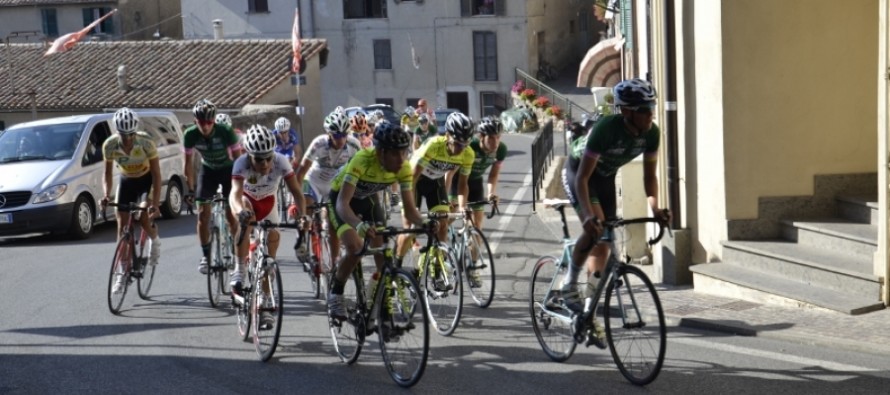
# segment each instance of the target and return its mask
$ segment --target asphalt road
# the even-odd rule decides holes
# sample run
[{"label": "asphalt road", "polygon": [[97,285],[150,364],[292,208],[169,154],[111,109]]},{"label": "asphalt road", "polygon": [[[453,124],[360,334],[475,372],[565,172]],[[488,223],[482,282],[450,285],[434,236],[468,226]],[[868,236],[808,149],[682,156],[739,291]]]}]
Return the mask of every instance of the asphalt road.
[{"label": "asphalt road", "polygon": [[[281,255],[286,308],[281,343],[270,363],[258,362],[252,343],[240,341],[231,309],[212,309],[207,299],[205,278],[195,270],[200,251],[194,233],[195,216],[159,222],[163,240],[162,257],[150,300],[140,300],[135,292],[128,293],[121,316],[110,315],[106,303],[108,272],[114,247],[114,230],[111,224],[99,226],[91,239],[74,242],[45,236],[19,239],[0,239],[0,296],[0,394],[37,393],[294,393],[391,393],[398,389],[384,370],[376,340],[369,341],[356,365],[346,366],[335,356],[326,323],[324,302],[311,299],[308,280],[288,249],[294,234],[286,232]],[[890,377],[890,362],[874,355],[675,327],[670,328],[667,357],[661,376],[646,388],[636,388],[620,376],[608,352],[582,347],[565,363],[551,362],[541,350],[532,330],[527,305],[528,276],[538,255],[559,251],[558,236],[532,212],[527,149],[532,136],[507,135],[504,139],[511,150],[501,178],[502,215],[485,223],[495,252],[498,278],[496,299],[487,310],[466,304],[461,324],[451,338],[432,333],[430,361],[422,381],[410,391],[421,393],[489,393],[538,394],[543,392],[588,393],[595,391],[637,393],[826,393],[852,390],[857,393],[885,393]]]}]

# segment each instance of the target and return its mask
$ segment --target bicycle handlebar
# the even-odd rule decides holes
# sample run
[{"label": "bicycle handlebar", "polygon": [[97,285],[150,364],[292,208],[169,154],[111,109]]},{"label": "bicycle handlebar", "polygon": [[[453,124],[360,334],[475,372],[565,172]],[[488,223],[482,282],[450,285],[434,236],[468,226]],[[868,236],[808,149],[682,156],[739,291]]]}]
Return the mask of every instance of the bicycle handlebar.
[{"label": "bicycle handlebar", "polygon": [[[387,238],[389,238],[403,234],[421,234],[434,235],[437,224],[434,219],[432,222],[426,224],[422,227],[418,228],[397,228],[389,226],[387,227],[377,227],[376,236]],[[371,238],[365,236],[362,249],[354,256],[363,256],[368,254]]]},{"label": "bicycle handlebar", "polygon": [[490,204],[492,207],[488,214],[486,215],[488,219],[494,218],[495,214],[500,214],[498,205],[499,199],[490,199],[488,200],[483,200],[471,202],[466,203],[467,207],[480,206]]},{"label": "bicycle handlebar", "polygon": [[659,228],[658,234],[647,242],[651,246],[659,242],[662,238],[665,232],[665,228],[672,237],[672,232],[671,230],[662,219],[653,217],[640,217],[642,218],[620,219],[609,221],[605,221],[602,225],[613,228],[620,227],[632,224],[645,223],[654,223],[658,224]]}]

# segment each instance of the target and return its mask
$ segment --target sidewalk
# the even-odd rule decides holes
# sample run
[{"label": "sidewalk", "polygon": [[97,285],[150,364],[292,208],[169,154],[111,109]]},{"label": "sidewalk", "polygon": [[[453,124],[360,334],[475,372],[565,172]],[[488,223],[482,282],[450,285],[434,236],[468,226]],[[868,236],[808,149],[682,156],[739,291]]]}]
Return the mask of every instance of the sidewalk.
[{"label": "sidewalk", "polygon": [[[890,355],[890,337],[887,332],[890,325],[890,310],[886,309],[862,315],[854,316],[829,311],[780,307],[709,295],[694,291],[693,286],[675,286],[664,284],[656,284],[668,327],[694,328],[745,336],[757,336],[862,352]],[[536,214],[556,235],[561,234],[561,225],[558,213],[541,205]],[[577,236],[582,227],[573,212],[568,218],[570,233]],[[645,271],[651,272],[652,266],[641,266]]]}]

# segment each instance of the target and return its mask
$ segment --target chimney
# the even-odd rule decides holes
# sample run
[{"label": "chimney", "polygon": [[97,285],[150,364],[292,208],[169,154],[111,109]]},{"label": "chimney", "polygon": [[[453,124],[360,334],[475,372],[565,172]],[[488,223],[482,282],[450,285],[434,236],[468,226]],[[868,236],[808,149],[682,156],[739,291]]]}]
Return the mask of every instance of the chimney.
[{"label": "chimney", "polygon": [[212,21],[214,32],[214,39],[218,40],[222,40],[224,38],[223,31],[223,20],[219,19],[215,19]]}]

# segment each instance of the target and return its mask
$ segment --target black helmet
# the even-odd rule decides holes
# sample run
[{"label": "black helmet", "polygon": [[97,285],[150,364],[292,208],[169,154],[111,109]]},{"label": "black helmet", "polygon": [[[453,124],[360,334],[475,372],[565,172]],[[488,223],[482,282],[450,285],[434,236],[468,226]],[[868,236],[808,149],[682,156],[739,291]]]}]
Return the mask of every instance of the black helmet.
[{"label": "black helmet", "polygon": [[383,149],[404,149],[409,147],[411,140],[409,134],[399,127],[394,125],[388,121],[382,120],[376,124],[374,134],[373,140],[375,147]]},{"label": "black helmet", "polygon": [[500,134],[501,130],[501,125],[500,121],[494,118],[490,117],[484,117],[479,123],[476,128],[477,132],[482,135],[496,135]]},{"label": "black helmet", "polygon": [[633,106],[650,105],[654,104],[657,95],[655,90],[649,82],[638,78],[621,81],[613,88],[613,93],[616,106]]},{"label": "black helmet", "polygon": [[452,112],[446,119],[446,131],[455,139],[461,142],[466,142],[472,137],[472,122],[470,118],[461,112]]},{"label": "black helmet", "polygon": [[214,121],[216,113],[216,107],[213,103],[206,99],[200,99],[195,105],[193,109],[193,113],[196,119],[203,121]]}]

